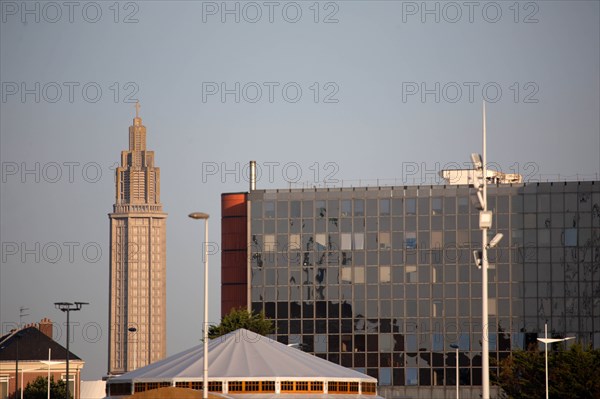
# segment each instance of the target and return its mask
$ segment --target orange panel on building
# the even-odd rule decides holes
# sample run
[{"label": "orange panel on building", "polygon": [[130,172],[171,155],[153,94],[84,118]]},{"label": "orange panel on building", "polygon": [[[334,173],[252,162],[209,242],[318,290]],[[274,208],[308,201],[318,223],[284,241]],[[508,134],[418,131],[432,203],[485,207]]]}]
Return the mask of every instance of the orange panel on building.
[{"label": "orange panel on building", "polygon": [[221,264],[221,316],[227,314],[232,308],[247,307],[247,294],[248,290],[247,273],[247,193],[229,193],[222,195],[222,232],[221,243],[222,249]]}]

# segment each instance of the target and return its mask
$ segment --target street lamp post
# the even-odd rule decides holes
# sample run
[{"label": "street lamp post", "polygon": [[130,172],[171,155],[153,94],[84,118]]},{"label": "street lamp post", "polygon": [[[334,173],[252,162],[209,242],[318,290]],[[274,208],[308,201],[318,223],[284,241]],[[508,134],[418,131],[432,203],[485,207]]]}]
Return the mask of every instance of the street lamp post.
[{"label": "street lamp post", "polygon": [[552,343],[565,341],[576,338],[575,337],[557,338],[548,338],[547,333],[547,323],[545,323],[545,337],[536,339],[544,344],[545,348],[545,387],[546,399],[549,399],[549,389],[548,368],[548,343]]},{"label": "street lamp post", "polygon": [[19,398],[19,379],[18,375],[19,369],[19,341],[21,336],[21,332],[20,331],[15,333],[16,347],[16,352],[15,373],[15,399]]},{"label": "street lamp post", "polygon": [[203,399],[208,399],[208,224],[209,214],[199,212],[195,212],[188,215],[191,218],[197,220],[204,220],[205,228],[204,265],[204,317],[203,340]]},{"label": "street lamp post", "polygon": [[455,349],[456,357],[456,399],[459,399],[459,345],[457,344],[450,344],[451,348]]},{"label": "street lamp post", "polygon": [[67,380],[66,387],[66,399],[70,399],[69,392],[69,384],[70,380],[69,369],[69,358],[70,352],[69,347],[70,335],[69,337],[70,329],[69,325],[70,321],[70,311],[80,311],[83,305],[87,305],[90,303],[84,302],[58,302],[54,303],[56,308],[67,313],[67,320],[66,327],[67,331],[66,336],[66,376]]},{"label": "street lamp post", "polygon": [[488,231],[492,227],[493,213],[487,209],[487,180],[486,129],[486,117],[485,100],[483,103],[483,136],[482,140],[483,146],[483,157],[476,153],[471,154],[471,158],[476,171],[481,173],[481,179],[477,184],[477,195],[480,205],[479,226],[482,232],[482,250],[480,255],[478,251],[474,251],[475,262],[482,270],[482,399],[490,399],[489,362],[489,346],[488,303],[488,249],[495,247],[504,236],[500,233],[496,234],[492,240],[488,242]]},{"label": "street lamp post", "polygon": [[487,214],[487,173],[486,138],[486,124],[485,101],[483,104],[483,151],[482,168],[483,198],[483,209],[480,214],[480,227],[482,231],[482,317],[483,321],[482,366],[482,387],[483,399],[489,399],[489,341],[488,318],[488,270],[487,247],[487,235],[489,227],[491,227],[491,212],[490,215],[490,226],[486,227],[482,220]]},{"label": "street lamp post", "polygon": [[47,365],[47,398],[50,399],[50,394],[51,386],[50,382],[51,378],[51,366],[63,363],[64,362],[58,361],[52,361],[51,358],[51,348],[49,348],[48,351],[48,360],[46,361],[42,361],[40,362]]},{"label": "street lamp post", "polygon": [[[133,369],[134,371],[137,367],[137,337],[134,337],[135,340],[133,341],[134,345],[133,352]],[[134,336],[137,331],[137,327],[132,326],[128,328],[128,332],[132,333]],[[129,365],[127,368],[129,372]],[[128,342],[129,344],[129,339]]]}]

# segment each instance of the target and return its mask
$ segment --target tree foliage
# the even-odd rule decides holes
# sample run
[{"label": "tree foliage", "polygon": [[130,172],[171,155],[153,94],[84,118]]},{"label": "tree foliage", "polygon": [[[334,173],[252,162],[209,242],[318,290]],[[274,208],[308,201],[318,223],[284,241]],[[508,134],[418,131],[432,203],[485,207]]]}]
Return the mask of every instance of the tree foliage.
[{"label": "tree foliage", "polygon": [[[549,380],[549,393],[550,397],[569,399],[587,399],[600,398],[600,350],[594,350],[590,347],[584,348],[578,344],[574,344],[567,350],[551,351],[549,346],[548,360]],[[504,397],[511,399],[526,399],[541,398],[545,396],[545,358],[544,351],[540,351],[534,345],[529,351],[517,350],[499,363],[500,368],[498,377],[492,374],[492,382],[501,387],[504,392]]]},{"label": "tree foliage", "polygon": [[[36,378],[33,382],[28,383],[23,392],[24,398],[31,399],[47,399],[47,378],[41,376]],[[50,383],[50,397],[53,398],[61,399],[66,397],[66,382],[61,380],[62,381],[55,382],[53,376],[51,376]],[[72,398],[72,392],[69,393],[70,398]]]},{"label": "tree foliage", "polygon": [[274,324],[272,320],[266,319],[264,313],[249,312],[244,308],[240,308],[236,309],[233,309],[226,315],[222,319],[220,324],[211,326],[208,331],[208,335],[210,339],[218,337],[241,328],[263,335],[267,335],[275,332]]}]

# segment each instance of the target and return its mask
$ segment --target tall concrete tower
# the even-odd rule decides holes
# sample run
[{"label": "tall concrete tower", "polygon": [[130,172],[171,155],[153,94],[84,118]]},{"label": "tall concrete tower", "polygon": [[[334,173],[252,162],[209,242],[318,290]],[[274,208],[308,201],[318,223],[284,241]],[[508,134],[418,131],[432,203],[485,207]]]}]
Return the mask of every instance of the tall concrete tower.
[{"label": "tall concrete tower", "polygon": [[163,212],[160,200],[160,171],[154,164],[154,151],[146,150],[146,127],[142,125],[138,102],[133,125],[129,127],[129,150],[121,152],[121,166],[116,169],[116,196],[113,212],[109,214],[110,224],[110,284],[108,370],[109,375],[121,374],[165,358],[166,352],[166,222],[167,214]]}]

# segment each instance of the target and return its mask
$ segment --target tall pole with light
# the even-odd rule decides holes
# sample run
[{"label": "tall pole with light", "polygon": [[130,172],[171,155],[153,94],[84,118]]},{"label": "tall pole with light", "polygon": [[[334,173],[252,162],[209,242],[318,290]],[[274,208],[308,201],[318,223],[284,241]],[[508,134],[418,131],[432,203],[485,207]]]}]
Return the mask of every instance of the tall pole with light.
[{"label": "tall pole with light", "polygon": [[504,236],[500,233],[496,234],[492,240],[488,243],[488,231],[492,227],[493,213],[487,209],[487,175],[486,134],[486,119],[485,100],[483,103],[483,159],[479,154],[475,153],[471,154],[471,158],[476,172],[479,172],[481,177],[475,176],[475,180],[477,183],[477,195],[480,205],[479,226],[482,232],[482,252],[474,251],[473,253],[476,264],[482,271],[482,399],[490,399],[489,362],[489,341],[488,310],[488,249],[495,247]]},{"label": "tall pole with light", "polygon": [[64,362],[58,361],[52,361],[51,358],[51,348],[49,348],[48,351],[48,361],[42,361],[40,362],[47,365],[47,398],[50,399],[51,383],[50,385],[51,375],[51,366],[63,363]]},{"label": "tall pole with light", "polygon": [[456,399],[459,399],[459,345],[457,344],[450,344],[451,348],[455,349],[456,357]]},{"label": "tall pole with light", "polygon": [[15,399],[18,398],[19,392],[19,375],[18,377],[19,369],[19,341],[21,337],[21,333],[22,332],[18,331],[15,333],[16,351],[15,373]]},{"label": "tall pole with light", "polygon": [[204,306],[203,351],[203,399],[208,399],[208,224],[209,214],[200,212],[195,212],[188,215],[191,218],[197,220],[204,220],[205,228],[204,263]]},{"label": "tall pole with light", "polygon": [[557,338],[548,338],[547,331],[547,323],[545,323],[545,337],[536,339],[544,344],[545,348],[545,389],[546,399],[549,399],[549,389],[548,368],[548,344],[553,343],[565,341],[576,338],[575,337]]},{"label": "tall pole with light", "polygon": [[[133,326],[132,326],[128,328],[128,332],[130,332],[134,336],[132,340],[134,344],[133,347],[133,366],[132,370],[138,369],[137,368],[137,338],[135,335],[136,331],[137,333],[137,328]],[[128,369],[129,371],[129,367],[128,365]],[[128,342],[129,344],[129,339]],[[129,359],[128,362],[129,364]]]},{"label": "tall pole with light", "polygon": [[90,304],[86,302],[56,302],[54,304],[56,308],[64,312],[66,312],[67,316],[66,331],[66,377],[66,399],[70,399],[69,390],[70,377],[69,372],[69,358],[70,352],[69,348],[70,338],[70,325],[69,327],[70,319],[70,311],[79,311],[85,305]]}]

